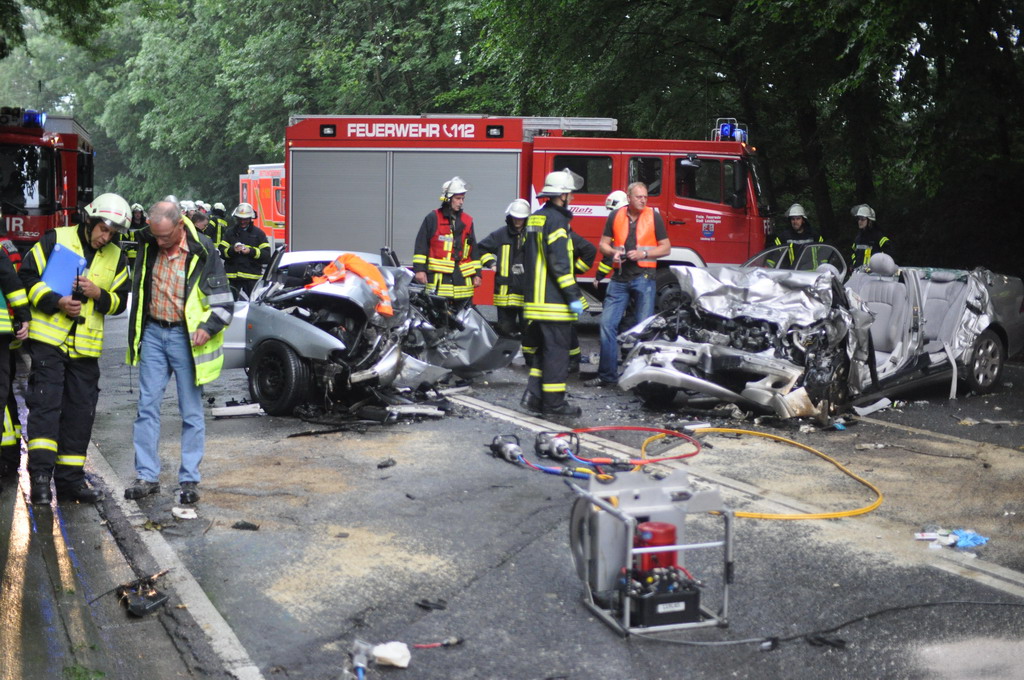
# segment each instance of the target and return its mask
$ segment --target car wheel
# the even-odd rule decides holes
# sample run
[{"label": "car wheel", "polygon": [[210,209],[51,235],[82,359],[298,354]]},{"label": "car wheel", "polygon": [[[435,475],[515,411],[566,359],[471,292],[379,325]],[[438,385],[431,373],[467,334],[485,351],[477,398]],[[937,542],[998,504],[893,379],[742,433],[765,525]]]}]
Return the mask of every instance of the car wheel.
[{"label": "car wheel", "polygon": [[672,404],[678,392],[677,388],[650,382],[645,382],[638,385],[633,389],[634,393],[638,396],[646,407],[654,409],[668,409]]},{"label": "car wheel", "polygon": [[992,391],[998,384],[1005,361],[1005,351],[1002,342],[996,333],[990,329],[986,329],[977,338],[971,351],[971,360],[965,379],[967,386],[974,392],[980,394]]},{"label": "car wheel", "polygon": [[656,287],[657,285],[655,311],[660,312],[675,310],[683,304],[682,291],[674,274],[669,269],[659,269],[656,275]]},{"label": "car wheel", "polygon": [[290,416],[296,407],[304,402],[309,391],[310,381],[310,368],[289,346],[275,340],[268,340],[260,345],[255,351],[249,367],[249,387],[252,398],[257,401],[267,414],[277,416]]}]

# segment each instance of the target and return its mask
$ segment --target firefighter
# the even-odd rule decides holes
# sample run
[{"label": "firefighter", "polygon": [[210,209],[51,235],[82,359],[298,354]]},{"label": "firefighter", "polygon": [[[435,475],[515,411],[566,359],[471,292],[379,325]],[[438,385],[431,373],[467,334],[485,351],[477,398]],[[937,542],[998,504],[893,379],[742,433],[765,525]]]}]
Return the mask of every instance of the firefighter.
[{"label": "firefighter", "polygon": [[[86,219],[77,226],[60,227],[46,232],[27,254],[19,273],[30,299],[32,319],[27,340],[32,363],[26,400],[28,408],[28,470],[30,481],[30,497],[32,504],[49,504],[52,498],[50,484],[52,474],[58,500],[99,501],[103,493],[87,485],[83,470],[98,398],[100,373],[99,360],[103,345],[104,316],[120,314],[126,308],[129,291],[129,278],[124,254],[113,240],[130,225],[130,206],[121,196],[106,192],[84,208]],[[87,274],[48,275],[47,266],[57,244],[85,259]],[[53,291],[50,284],[71,286],[71,294]]]},{"label": "firefighter", "polygon": [[236,223],[226,230],[222,238],[222,251],[225,261],[225,268],[233,294],[238,299],[241,293],[250,294],[256,282],[261,277],[264,266],[271,260],[271,250],[266,234],[252,222],[257,215],[249,203],[240,203],[232,213]]},{"label": "firefighter", "polygon": [[669,254],[671,246],[663,220],[659,212],[647,206],[648,189],[643,182],[634,182],[626,188],[628,204],[609,214],[598,246],[603,256],[611,256],[616,267],[606,290],[601,318],[600,345],[600,361],[597,376],[584,384],[601,387],[615,386],[617,380],[619,351],[617,339],[619,325],[631,300],[635,308],[637,321],[642,321],[654,314],[656,290],[656,258]]},{"label": "firefighter", "polygon": [[141,233],[140,230],[146,228],[147,224],[145,211],[142,205],[138,203],[131,204],[132,215],[128,230],[118,235],[118,243],[124,252],[129,269],[131,270],[137,254],[137,245],[138,239]]},{"label": "firefighter", "polygon": [[[2,443],[0,450],[0,490],[2,490],[3,479],[16,477],[21,455],[21,428],[14,388],[15,371],[17,365],[15,351],[27,337],[31,315],[27,297],[16,269],[21,260],[19,251],[9,239],[3,237],[0,242],[0,300],[5,308],[0,314],[0,403],[5,404]],[[9,252],[17,255],[16,259],[9,256]]]},{"label": "firefighter", "polygon": [[530,214],[530,204],[524,199],[515,199],[505,210],[505,226],[494,231],[477,244],[477,257],[482,267],[495,266],[493,303],[497,313],[497,329],[500,335],[517,338],[522,337],[526,324],[523,315],[523,270],[522,251],[525,223]]},{"label": "firefighter", "polygon": [[208,235],[213,241],[218,252],[223,258],[223,247],[224,249],[223,237],[228,225],[225,215],[226,210],[223,203],[219,202],[213,204],[210,214],[210,224],[208,228],[210,232]]},{"label": "firefighter", "polygon": [[773,242],[775,246],[788,246],[788,266],[791,267],[795,265],[804,248],[808,245],[816,243],[824,243],[824,239],[820,234],[811,224],[803,207],[797,203],[793,203],[785,214],[789,221],[788,226],[783,228],[775,237]]},{"label": "firefighter", "polygon": [[[16,368],[16,355],[14,351],[22,345],[22,341],[16,339],[8,344],[11,350],[9,366],[10,370],[10,385],[8,389],[8,398],[5,406],[2,439],[0,446],[0,479],[14,477],[20,465],[21,449],[21,425],[17,402],[14,391],[14,387]],[[21,254],[14,242],[4,232],[0,237],[0,247],[9,258],[16,271],[20,268],[21,260]]]},{"label": "firefighter", "polygon": [[851,212],[857,222],[858,230],[851,247],[851,268],[867,265],[872,254],[880,252],[891,253],[891,239],[877,226],[875,211],[865,203],[852,207]]},{"label": "firefighter", "polygon": [[[619,190],[615,190],[606,197],[605,206],[609,214],[624,206],[629,202],[625,191]],[[599,282],[613,271],[614,267],[613,257],[609,256],[603,256],[601,262],[595,275],[595,279]]]},{"label": "firefighter", "polygon": [[554,416],[577,417],[582,410],[566,401],[566,390],[573,323],[583,311],[583,296],[573,274],[574,254],[570,231],[572,193],[582,186],[583,178],[567,169],[548,173],[539,197],[548,199],[542,207],[528,218],[524,248],[524,315],[530,323],[524,345],[536,348],[533,360],[529,362],[529,379],[521,403],[528,410]]},{"label": "firefighter", "polygon": [[442,184],[441,206],[426,215],[421,224],[415,242],[413,261],[416,282],[426,285],[427,289],[445,298],[457,309],[463,307],[471,301],[475,287],[480,285],[482,279],[479,275],[480,263],[473,258],[475,243],[472,217],[463,210],[466,193],[469,187],[464,180],[456,176]]}]

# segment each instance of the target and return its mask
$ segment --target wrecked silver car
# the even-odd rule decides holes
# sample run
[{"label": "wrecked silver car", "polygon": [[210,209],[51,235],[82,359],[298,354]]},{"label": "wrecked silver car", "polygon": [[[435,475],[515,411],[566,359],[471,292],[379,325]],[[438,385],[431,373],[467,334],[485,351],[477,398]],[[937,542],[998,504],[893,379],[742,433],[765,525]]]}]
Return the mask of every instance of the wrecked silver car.
[{"label": "wrecked silver car", "polygon": [[667,404],[680,395],[693,401],[714,399],[786,418],[801,416],[828,417],[840,408],[881,398],[927,383],[949,381],[952,398],[959,382],[977,393],[996,388],[1006,358],[1024,347],[1024,285],[1019,278],[1000,275],[985,269],[965,270],[898,267],[887,254],[873,256],[869,268],[856,270],[844,286],[845,265],[840,254],[829,245],[806,246],[793,269],[784,269],[785,247],[765,252],[744,266],[672,267],[681,289],[682,305],[652,317],[623,333],[623,342],[633,344],[618,384],[652,404]]},{"label": "wrecked silver car", "polygon": [[[225,368],[246,368],[251,397],[270,415],[290,415],[298,405],[309,403],[329,408],[362,397],[369,391],[394,386],[414,388],[444,380],[452,374],[466,378],[509,365],[519,349],[519,342],[498,336],[472,306],[454,314],[446,301],[413,282],[411,273],[386,253],[387,265],[380,255],[342,251],[277,252],[248,300],[235,303],[234,319],[225,334]],[[371,277],[358,274],[368,263],[376,270]],[[348,272],[341,262],[351,263]]]}]

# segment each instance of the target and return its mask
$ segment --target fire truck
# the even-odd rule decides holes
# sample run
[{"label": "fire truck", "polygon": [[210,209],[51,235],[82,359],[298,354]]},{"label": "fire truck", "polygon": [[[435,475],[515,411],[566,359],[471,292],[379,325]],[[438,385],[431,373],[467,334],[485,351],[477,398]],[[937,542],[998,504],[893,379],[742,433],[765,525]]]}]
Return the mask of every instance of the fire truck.
[{"label": "fire truck", "polygon": [[285,199],[286,187],[284,163],[249,164],[247,173],[239,176],[239,202],[251,203],[257,215],[253,222],[271,239],[273,247],[286,243]]},{"label": "fire truck", "polygon": [[3,106],[0,110],[0,207],[6,232],[19,248],[27,250],[46,230],[74,223],[78,220],[78,210],[93,199],[94,151],[87,131],[73,118],[50,116],[42,112]]},{"label": "fire truck", "polygon": [[[412,261],[415,236],[425,214],[439,205],[440,185],[456,174],[470,184],[465,210],[473,216],[478,239],[504,224],[504,210],[515,197],[529,198],[538,208],[536,196],[548,171],[568,168],[583,177],[584,184],[572,200],[573,229],[595,244],[600,240],[608,213],[604,203],[608,193],[640,180],[648,186],[649,206],[661,212],[673,247],[670,255],[659,260],[659,290],[671,286],[675,279],[666,268],[670,264],[740,263],[764,249],[770,211],[763,201],[756,152],[747,142],[747,129],[733,119],[718,119],[707,141],[614,138],[592,134],[617,130],[617,120],[603,118],[428,116],[293,116],[286,130],[285,168],[289,183],[285,236],[292,250],[339,248],[375,252],[382,247],[391,248],[405,265]],[[485,302],[486,283],[475,299]]]}]

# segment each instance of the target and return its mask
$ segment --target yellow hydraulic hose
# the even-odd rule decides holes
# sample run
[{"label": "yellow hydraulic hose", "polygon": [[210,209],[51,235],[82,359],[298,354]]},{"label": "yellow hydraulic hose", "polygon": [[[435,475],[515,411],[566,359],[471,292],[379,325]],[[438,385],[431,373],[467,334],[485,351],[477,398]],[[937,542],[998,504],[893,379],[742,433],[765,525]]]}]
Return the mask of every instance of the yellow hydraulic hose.
[{"label": "yellow hydraulic hose", "polygon": [[[875,501],[869,505],[852,510],[822,513],[781,514],[772,513],[734,512],[735,517],[762,519],[790,520],[834,519],[857,516],[869,513],[881,505],[884,497],[881,491],[868,481],[857,475],[829,456],[811,447],[783,437],[767,433],[740,429],[707,427],[693,430],[694,433],[715,433],[749,435],[761,437],[792,445],[809,452],[827,461],[852,478],[873,491],[877,497]],[[645,445],[656,437],[651,437],[643,443]]]}]

